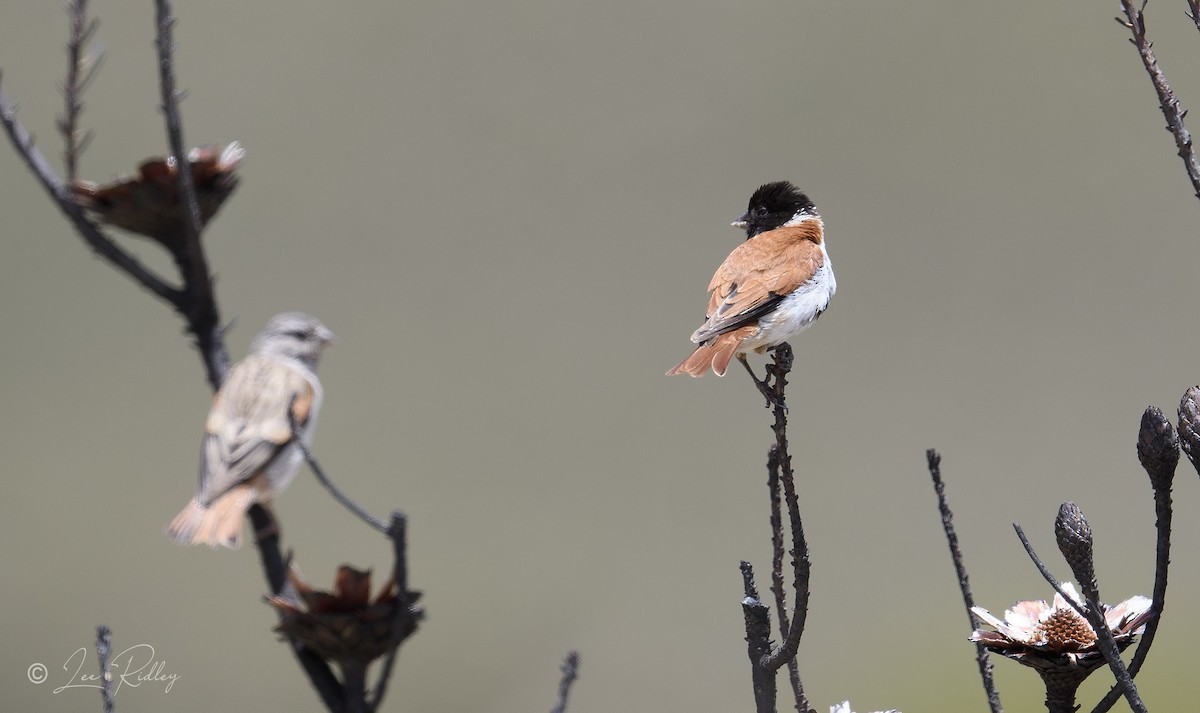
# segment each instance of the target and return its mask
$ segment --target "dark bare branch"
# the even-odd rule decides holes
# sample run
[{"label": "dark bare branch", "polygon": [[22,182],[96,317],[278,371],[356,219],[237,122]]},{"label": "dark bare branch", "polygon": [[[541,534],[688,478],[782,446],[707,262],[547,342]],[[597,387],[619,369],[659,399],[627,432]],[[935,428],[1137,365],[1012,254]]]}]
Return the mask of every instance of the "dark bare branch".
[{"label": "dark bare branch", "polygon": [[180,199],[184,207],[183,234],[180,249],[172,252],[183,280],[187,300],[181,309],[206,364],[210,382],[216,387],[221,383],[231,364],[225,346],[209,267],[200,240],[202,222],[189,156],[185,153],[173,64],[173,29],[175,23],[168,0],[156,0],[156,37],[162,106],[165,118],[170,152],[175,161]]},{"label": "dark bare branch", "polygon": [[[784,538],[785,533],[782,517],[782,487],[780,479],[778,448],[773,448],[769,451],[768,462],[768,488],[770,496],[771,510],[770,520],[772,547],[772,584],[771,589],[774,596],[781,640],[786,640],[791,628],[783,572],[783,564],[785,555]],[[789,682],[797,699],[803,697],[803,687],[799,677],[798,664],[795,655],[787,660]]]},{"label": "dark bare branch", "polygon": [[774,672],[761,664],[770,653],[771,648],[770,643],[771,629],[769,608],[760,601],[754,580],[753,569],[749,562],[743,561],[740,566],[743,578],[744,590],[744,598],[742,602],[749,658],[751,663],[752,684],[756,707],[756,713],[776,713],[777,686]]},{"label": "dark bare branch", "polygon": [[375,687],[367,706],[368,711],[377,711],[384,698],[400,645],[415,632],[423,613],[416,605],[418,593],[408,590],[407,553],[407,520],[404,514],[398,511],[392,513],[391,522],[387,530],[388,537],[392,541],[394,558],[393,577],[396,590],[396,606],[392,627],[392,642],[376,681]]},{"label": "dark bare branch", "polygon": [[[767,367],[767,381],[770,386],[774,417],[773,430],[775,441],[768,455],[768,472],[778,472],[777,482],[782,486],[785,505],[788,513],[792,544],[793,579],[792,583],[795,600],[791,614],[791,622],[782,629],[783,642],[763,663],[772,670],[776,670],[795,658],[799,642],[805,628],[808,602],[810,591],[809,583],[811,567],[810,557],[801,519],[787,435],[786,378],[794,361],[791,346],[785,343],[776,347],[772,364]],[[807,710],[807,703],[797,674],[793,682],[799,710]],[[788,618],[785,607],[779,613],[781,624]]]},{"label": "dark bare branch", "polygon": [[1119,0],[1125,18],[1117,17],[1117,22],[1129,30],[1132,36],[1130,41],[1137,49],[1144,67],[1152,82],[1160,103],[1160,107],[1167,124],[1166,128],[1173,136],[1195,195],[1200,199],[1200,166],[1194,150],[1192,138],[1184,122],[1187,111],[1182,109],[1158,64],[1151,42],[1147,40],[1144,12],[1145,2],[1138,3],[1134,0]]},{"label": "dark bare branch", "polygon": [[63,89],[65,104],[64,113],[57,124],[64,138],[64,160],[68,185],[74,185],[78,180],[78,159],[91,140],[91,132],[81,133],[78,127],[79,117],[83,109],[82,94],[95,76],[102,59],[101,55],[88,55],[85,50],[98,25],[97,21],[88,19],[86,15],[87,0],[73,0],[67,8],[70,19],[70,35],[67,46],[68,62],[67,76]]},{"label": "dark bare branch", "polygon": [[[809,597],[810,559],[801,519],[787,436],[786,378],[794,361],[791,346],[785,343],[774,348],[772,363],[766,367],[766,378],[759,380],[745,361],[739,358],[774,414],[772,429],[775,439],[768,453],[768,484],[771,505],[770,520],[772,532],[772,585],[781,638],[780,646],[771,649],[769,608],[762,604],[753,585],[753,574],[749,564],[744,562],[742,568],[747,594],[743,604],[748,645],[753,667],[752,680],[758,710],[775,709],[777,688],[773,677],[786,664],[797,710],[804,713],[810,710],[796,662],[797,649],[805,627]],[[783,506],[787,509],[791,540],[793,604],[789,611],[783,577],[784,537]],[[757,629],[765,623],[765,633]]]},{"label": "dark bare branch", "polygon": [[100,692],[102,697],[104,713],[113,713],[114,708],[113,677],[110,669],[111,651],[111,631],[107,626],[101,625],[97,627],[96,647],[100,673]]},{"label": "dark bare branch", "polygon": [[[1151,614],[1139,644],[1128,666],[1129,677],[1133,678],[1137,676],[1154,642],[1164,609],[1170,559],[1173,512],[1171,488],[1180,453],[1180,439],[1160,410],[1150,406],[1144,413],[1139,432],[1138,451],[1140,461],[1150,477],[1154,495],[1156,515],[1156,547],[1155,580],[1152,595]],[[1190,390],[1183,395],[1179,409],[1180,433],[1190,430],[1195,409],[1194,392]],[[1121,686],[1113,686],[1092,712],[1104,713],[1112,708],[1122,695]]]},{"label": "dark bare branch", "polygon": [[354,501],[340,491],[327,476],[313,455],[301,436],[303,428],[296,420],[294,410],[295,395],[289,407],[288,417],[294,440],[301,450],[307,463],[317,479],[333,496],[336,500],[364,522],[381,533],[389,534],[389,526],[380,519],[372,515]]},{"label": "dark bare branch", "polygon": [[1191,19],[1199,31],[1200,29],[1200,0],[1187,0],[1187,2],[1189,9],[1185,14]]},{"label": "dark bare branch", "polygon": [[562,673],[558,689],[558,696],[555,704],[550,713],[565,713],[571,687],[578,676],[579,662],[579,655],[577,651],[569,651],[560,669]]},{"label": "dark bare branch", "polygon": [[[980,621],[972,610],[975,605],[964,560],[953,521],[953,515],[949,508],[940,471],[940,456],[934,448],[926,451],[928,469],[932,479],[944,530],[972,631],[980,627]],[[995,684],[991,659],[985,646],[977,641],[976,646],[977,651],[976,658],[981,677],[990,708],[995,713],[1002,713],[1002,707],[998,691]]]},{"label": "dark bare branch", "polygon": [[[184,151],[182,124],[178,105],[179,95],[177,91],[173,65],[174,47],[173,33],[175,22],[168,0],[156,0],[156,34],[155,45],[157,50],[160,81],[161,108],[165,118],[169,149],[179,169],[176,173],[181,199],[184,205],[185,214],[184,229],[192,258],[203,258],[199,243],[201,224],[199,205],[191,172],[183,169],[187,166],[188,158]],[[194,267],[198,270],[205,266],[202,260]],[[208,280],[194,280],[207,284]],[[204,274],[196,277],[208,277]]]}]

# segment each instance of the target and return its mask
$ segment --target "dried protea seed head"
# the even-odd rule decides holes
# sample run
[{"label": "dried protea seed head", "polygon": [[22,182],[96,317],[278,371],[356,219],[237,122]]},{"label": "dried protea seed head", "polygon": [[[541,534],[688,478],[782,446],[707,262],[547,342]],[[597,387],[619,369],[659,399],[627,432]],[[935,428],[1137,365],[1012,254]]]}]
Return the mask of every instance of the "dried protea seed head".
[{"label": "dried protea seed head", "polygon": [[[172,157],[147,159],[138,166],[138,177],[122,179],[102,186],[81,180],[72,187],[77,202],[103,222],[152,239],[172,251],[179,250],[184,234],[188,208],[180,198],[176,175],[178,162]],[[237,169],[246,152],[236,140],[225,147],[205,147],[193,149],[188,156],[202,227],[213,217],[238,185]]]},{"label": "dried protea seed head", "polygon": [[1055,533],[1059,548],[1087,597],[1093,598],[1097,595],[1093,553],[1093,540],[1091,528],[1079,507],[1072,502],[1068,501],[1062,504],[1055,522]]},{"label": "dried protea seed head", "polygon": [[1172,481],[1179,458],[1179,437],[1160,409],[1150,405],[1143,414],[1139,431],[1137,450],[1139,459],[1150,478],[1152,486],[1156,491],[1170,490]]},{"label": "dried protea seed head", "polygon": [[[300,643],[323,658],[344,664],[350,662],[366,663],[381,656],[415,631],[424,612],[414,604],[420,595],[411,591],[400,597],[393,577],[374,600],[370,598],[371,573],[343,565],[336,574],[334,592],[317,591],[300,577],[294,566],[289,571],[289,577],[298,594],[299,600],[276,596],[266,600],[282,614],[277,630],[295,642]],[[406,611],[397,617],[397,607],[406,606]]]},{"label": "dried protea seed head", "polygon": [[[1004,612],[1004,618],[1000,619],[981,607],[972,607],[972,613],[979,618],[980,625],[994,629],[977,628],[969,639],[981,644],[990,651],[1000,654],[1036,670],[1046,683],[1048,698],[1053,690],[1070,695],[1088,674],[1105,664],[1096,633],[1089,622],[1077,613],[1070,602],[1082,602],[1072,582],[1063,582],[1062,593],[1055,593],[1052,605],[1043,600],[1021,600]],[[1135,596],[1111,607],[1097,602],[1119,651],[1127,648],[1144,629],[1153,612],[1152,601],[1142,596]]]},{"label": "dried protea seed head", "polygon": [[1047,642],[1046,647],[1059,651],[1081,651],[1095,645],[1097,638],[1096,634],[1086,620],[1070,609],[1057,609],[1039,624],[1038,635]]},{"label": "dried protea seed head", "polygon": [[1200,427],[1200,386],[1193,386],[1186,391],[1181,400],[1178,412],[1179,416],[1178,437],[1183,450],[1199,474],[1200,472]]}]

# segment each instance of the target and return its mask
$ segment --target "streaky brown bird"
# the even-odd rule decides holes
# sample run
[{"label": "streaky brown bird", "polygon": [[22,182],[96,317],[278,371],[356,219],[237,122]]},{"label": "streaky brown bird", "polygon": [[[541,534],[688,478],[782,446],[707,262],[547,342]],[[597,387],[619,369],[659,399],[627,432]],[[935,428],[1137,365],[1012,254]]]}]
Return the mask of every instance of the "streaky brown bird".
[{"label": "streaky brown bird", "polygon": [[165,529],[167,534],[181,544],[221,545],[234,549],[240,547],[245,512],[255,503],[267,503],[293,480],[304,457],[287,416],[291,408],[305,444],[311,442],[324,393],[315,371],[322,351],[333,339],[333,334],[316,319],[304,313],[292,312],[274,316],[253,341],[249,355],[233,367],[215,396],[206,423],[206,432],[202,443],[198,493]]}]

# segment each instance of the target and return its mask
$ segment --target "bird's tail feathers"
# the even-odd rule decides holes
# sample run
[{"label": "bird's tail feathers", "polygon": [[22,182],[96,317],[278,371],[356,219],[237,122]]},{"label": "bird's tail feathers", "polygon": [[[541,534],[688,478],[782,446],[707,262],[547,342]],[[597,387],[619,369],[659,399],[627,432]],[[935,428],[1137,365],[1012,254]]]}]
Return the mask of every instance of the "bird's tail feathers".
[{"label": "bird's tail feathers", "polygon": [[166,528],[166,534],[180,544],[206,544],[214,548],[220,545],[236,550],[241,546],[243,522],[247,510],[257,499],[254,487],[249,484],[241,484],[231,489],[206,507],[196,497],[191,500]]},{"label": "bird's tail feathers", "polygon": [[724,376],[729,364],[743,342],[757,327],[748,326],[719,335],[707,343],[701,345],[689,356],[669,371],[667,375],[686,373],[694,377],[703,377],[710,367],[717,376]]}]

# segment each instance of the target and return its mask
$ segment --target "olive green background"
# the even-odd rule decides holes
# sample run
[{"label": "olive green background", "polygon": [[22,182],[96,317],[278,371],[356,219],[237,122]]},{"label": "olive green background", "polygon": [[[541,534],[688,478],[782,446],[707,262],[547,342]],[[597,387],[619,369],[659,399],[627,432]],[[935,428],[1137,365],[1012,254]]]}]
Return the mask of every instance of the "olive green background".
[{"label": "olive green background", "polygon": [[[822,321],[797,341],[790,427],[813,562],[813,596],[799,663],[816,709],[850,698],[856,710],[985,710],[964,615],[925,467],[925,448],[938,447],[977,599],[993,611],[1050,593],[1011,531],[1020,521],[1059,576],[1070,575],[1054,551],[1051,522],[1062,500],[1077,501],[1095,527],[1102,594],[1111,602],[1151,590],[1155,511],[1134,448],[1139,418],[1149,403],[1173,414],[1183,389],[1200,380],[1196,310],[1197,205],[1128,34],[1111,20],[1117,3],[881,2],[178,2],[178,71],[188,144],[244,142],[243,184],[205,236],[235,357],[272,313],[297,308],[319,315],[340,337],[321,367],[327,398],[314,448],[338,483],[379,515],[399,507],[411,517],[411,575],[429,619],[402,650],[386,710],[534,712],[551,708],[564,653],[583,652],[571,712],[752,710],[738,560],[769,570],[765,461],[771,417],[740,368],[721,380],[662,376],[689,351],[712,271],[741,238],[728,224],[760,183],[789,178],[810,193],[824,216],[840,290]],[[0,709],[30,711],[99,711],[95,690],[67,689],[69,657],[92,642],[96,624],[112,626],[117,650],[147,644],[177,682],[119,689],[119,711],[322,710],[285,646],[276,641],[255,552],[176,547],[160,531],[191,494],[208,392],[198,358],[172,312],[91,255],[6,144],[0,151]],[[166,151],[158,105],[150,2],[95,1],[106,59],[82,117],[96,139],[82,160],[85,177],[107,181]],[[57,166],[66,20],[57,2],[0,1],[2,85]],[[1140,684],[1151,710],[1181,710],[1194,700],[1200,485],[1186,462],[1176,487],[1179,509],[1166,622]],[[388,543],[350,518],[305,473],[277,503],[286,543],[312,582],[326,586],[342,561],[389,572]],[[1180,3],[1151,3],[1149,24],[1166,73],[1187,107],[1200,105],[1200,39]],[[1007,710],[1041,710],[1037,677],[1003,659],[995,664]],[[117,239],[160,269],[170,265],[151,245],[123,235]],[[1103,671],[1084,690],[1087,707],[1106,686]],[[32,663],[48,667],[45,684],[27,680]]]}]

